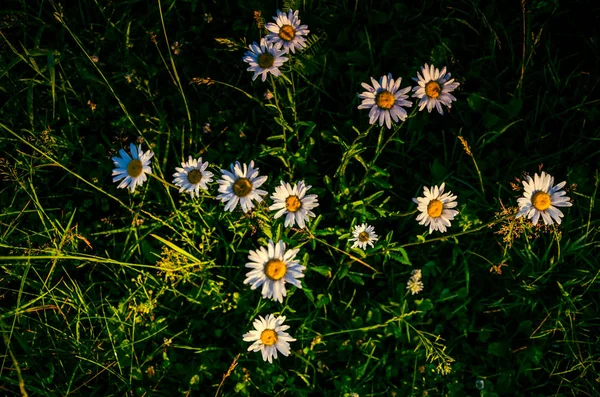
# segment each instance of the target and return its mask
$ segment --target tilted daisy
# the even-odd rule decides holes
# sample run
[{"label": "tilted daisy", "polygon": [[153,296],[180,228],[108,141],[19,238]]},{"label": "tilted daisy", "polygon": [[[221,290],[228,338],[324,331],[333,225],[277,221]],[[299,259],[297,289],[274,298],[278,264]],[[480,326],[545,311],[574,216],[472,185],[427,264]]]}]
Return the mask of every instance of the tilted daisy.
[{"label": "tilted daisy", "polygon": [[247,351],[261,352],[263,360],[272,363],[273,358],[277,360],[277,351],[287,357],[290,352],[290,347],[289,343],[297,340],[284,331],[289,329],[289,325],[282,325],[287,318],[284,316],[275,317],[271,313],[264,318],[261,316],[254,320],[253,325],[255,329],[250,331],[243,335],[243,340],[247,342],[254,342]]},{"label": "tilted daisy", "polygon": [[231,172],[222,169],[222,179],[218,180],[219,186],[218,190],[221,194],[215,197],[225,203],[225,211],[233,211],[239,202],[244,213],[250,211],[254,206],[252,200],[259,202],[263,200],[262,196],[267,195],[266,191],[257,189],[267,180],[267,176],[258,176],[259,169],[254,167],[254,161],[251,161],[249,165],[237,163],[230,165]]},{"label": "tilted daisy", "polygon": [[457,197],[450,192],[444,193],[445,183],[442,183],[440,187],[436,186],[429,188],[425,186],[423,189],[425,196],[411,199],[418,205],[417,209],[421,212],[416,219],[422,225],[429,226],[429,231],[430,235],[435,230],[446,233],[447,227],[451,226],[451,222],[458,213],[458,211],[453,209],[459,204],[455,201]]},{"label": "tilted daisy", "polygon": [[364,251],[366,248],[368,244],[373,248],[375,243],[378,239],[378,237],[374,230],[374,227],[364,223],[360,225],[356,225],[352,233],[353,237],[349,239],[349,243],[355,241],[351,248],[361,247]]},{"label": "tilted daisy", "polygon": [[457,100],[450,92],[454,91],[460,84],[451,79],[451,74],[446,72],[446,67],[443,67],[441,71],[432,65],[425,64],[421,69],[421,74],[417,71],[417,78],[413,78],[419,85],[413,88],[414,93],[411,97],[420,98],[418,105],[421,112],[426,106],[429,113],[435,106],[439,113],[443,115],[442,104],[451,109],[451,102]]},{"label": "tilted daisy", "polygon": [[302,288],[300,278],[304,277],[305,266],[303,266],[294,258],[300,249],[291,249],[286,251],[286,244],[281,240],[275,244],[270,239],[267,249],[263,247],[256,251],[250,250],[248,258],[250,261],[244,266],[253,269],[245,275],[247,276],[243,283],[251,285],[251,289],[253,290],[262,285],[262,297],[266,299],[271,299],[282,303],[284,298],[287,294],[285,283],[289,283],[299,288]]},{"label": "tilted daisy", "polygon": [[541,175],[535,174],[533,178],[529,175],[523,183],[524,187],[524,196],[518,199],[518,203],[520,210],[515,217],[518,218],[524,216],[532,220],[533,224],[537,224],[541,215],[546,225],[551,225],[555,222],[560,225],[563,214],[557,207],[569,207],[573,205],[562,188],[566,185],[566,180],[554,186],[553,187],[554,177],[542,171]]},{"label": "tilted daisy", "polygon": [[271,210],[279,210],[274,216],[275,220],[285,214],[286,214],[284,226],[288,228],[297,224],[299,228],[304,228],[306,222],[312,217],[316,216],[311,210],[319,205],[317,199],[318,196],[314,194],[306,195],[307,191],[312,187],[310,185],[306,186],[304,181],[301,181],[292,187],[289,183],[285,183],[281,180],[281,185],[275,188],[275,192],[270,197],[275,203],[268,208]]},{"label": "tilted daisy", "polygon": [[177,172],[173,174],[174,180],[172,182],[180,188],[179,193],[184,191],[190,194],[193,199],[195,196],[199,196],[199,189],[208,190],[207,183],[212,182],[213,173],[205,170],[208,166],[208,162],[202,162],[202,158],[194,159],[190,155],[187,162],[181,162],[181,167],[176,167]]},{"label": "tilted daisy", "polygon": [[409,86],[400,90],[401,78],[393,79],[391,73],[386,76],[381,77],[379,82],[371,77],[372,86],[366,83],[361,83],[362,87],[368,90],[357,96],[363,100],[357,109],[370,109],[369,115],[370,119],[368,123],[373,124],[379,119],[379,127],[385,122],[388,129],[390,129],[392,120],[396,122],[400,120],[404,121],[407,117],[407,111],[402,107],[411,107],[412,103],[406,100],[408,97],[407,93],[411,90]]},{"label": "tilted daisy", "polygon": [[150,161],[154,154],[152,151],[143,152],[141,149],[141,145],[136,146],[131,142],[130,147],[131,156],[122,149],[120,149],[119,153],[121,157],[112,157],[116,167],[112,172],[113,182],[121,181],[117,188],[122,188],[129,187],[130,191],[133,192],[137,186],[141,186],[147,179],[146,174],[151,174]]},{"label": "tilted daisy", "polygon": [[304,36],[308,35],[309,31],[306,25],[300,25],[301,21],[298,17],[299,11],[295,11],[289,10],[287,14],[277,9],[277,16],[273,17],[275,23],[270,22],[265,26],[271,33],[266,36],[267,41],[271,42],[278,48],[283,48],[286,54],[290,52],[295,53],[295,48],[300,50],[304,48],[306,40]]},{"label": "tilted daisy", "polygon": [[289,58],[282,56],[285,52],[275,47],[272,43],[268,42],[263,38],[260,43],[260,45],[255,42],[250,45],[250,51],[248,51],[244,54],[243,61],[248,63],[251,66],[246,70],[255,72],[252,80],[254,80],[260,75],[262,75],[262,81],[265,81],[268,73],[278,76],[282,74],[278,68],[284,64]]}]

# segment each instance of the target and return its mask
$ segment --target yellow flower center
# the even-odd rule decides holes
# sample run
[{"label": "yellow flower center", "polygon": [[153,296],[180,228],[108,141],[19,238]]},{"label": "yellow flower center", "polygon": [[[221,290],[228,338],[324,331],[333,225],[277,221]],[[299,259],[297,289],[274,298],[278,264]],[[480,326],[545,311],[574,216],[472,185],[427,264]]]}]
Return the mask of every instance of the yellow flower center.
[{"label": "yellow flower center", "polygon": [[297,196],[293,195],[290,196],[285,199],[285,206],[286,210],[290,212],[294,212],[298,211],[301,207],[302,204],[300,200]]},{"label": "yellow flower center", "polygon": [[429,216],[433,218],[437,218],[441,216],[443,211],[444,207],[442,202],[436,199],[432,199],[429,203],[427,207],[427,212]]},{"label": "yellow flower center", "polygon": [[282,40],[286,41],[290,41],[294,39],[296,35],[296,31],[293,26],[289,25],[285,25],[280,28],[280,31],[278,35]]},{"label": "yellow flower center", "polygon": [[365,231],[364,231],[359,234],[358,239],[361,242],[368,242],[370,239],[370,235]]},{"label": "yellow flower center", "polygon": [[379,108],[385,110],[392,108],[395,102],[395,98],[393,94],[386,90],[382,91],[376,95],[376,103]]},{"label": "yellow flower center", "polygon": [[127,169],[128,175],[132,177],[137,177],[141,175],[143,171],[143,166],[141,161],[137,159],[134,159],[128,164]]},{"label": "yellow flower center", "polygon": [[287,271],[286,264],[282,261],[278,259],[271,259],[265,264],[264,271],[266,276],[272,280],[277,281],[284,277]]},{"label": "yellow flower center", "polygon": [[272,329],[267,329],[263,330],[260,337],[261,341],[264,345],[269,346],[273,345],[277,342],[278,336],[277,338],[277,333]]},{"label": "yellow flower center", "polygon": [[544,192],[540,191],[537,191],[532,197],[532,204],[537,210],[542,211],[546,210],[547,209],[552,205],[550,195]]},{"label": "yellow flower center", "polygon": [[252,190],[252,183],[246,178],[238,178],[234,183],[232,188],[234,192],[235,195],[239,197],[244,197],[248,195]]},{"label": "yellow flower center", "polygon": [[263,53],[259,55],[258,60],[258,64],[260,67],[264,69],[272,67],[275,59],[273,55],[269,53]]},{"label": "yellow flower center", "polygon": [[197,169],[194,169],[188,173],[187,177],[188,181],[192,184],[195,184],[199,183],[202,179],[202,173],[201,171]]},{"label": "yellow flower center", "polygon": [[440,84],[436,81],[429,81],[425,86],[425,92],[428,97],[435,99],[439,97],[441,93],[442,90]]}]

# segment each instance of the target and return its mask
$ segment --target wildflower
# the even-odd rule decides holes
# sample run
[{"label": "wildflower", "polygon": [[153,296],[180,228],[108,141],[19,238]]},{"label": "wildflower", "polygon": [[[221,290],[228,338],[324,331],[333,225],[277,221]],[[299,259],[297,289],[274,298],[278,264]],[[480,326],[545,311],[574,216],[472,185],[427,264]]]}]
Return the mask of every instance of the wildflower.
[{"label": "wildflower", "polygon": [[248,258],[250,262],[246,263],[245,267],[253,269],[245,275],[247,276],[243,283],[251,285],[251,289],[253,290],[262,285],[262,297],[271,299],[282,303],[284,298],[287,294],[285,283],[289,283],[299,288],[303,288],[299,280],[304,276],[305,265],[304,267],[294,258],[300,249],[291,249],[286,251],[286,246],[284,242],[280,240],[275,245],[271,239],[266,247],[261,247],[257,251],[250,250]]},{"label": "wildflower", "polygon": [[380,78],[379,82],[371,77],[372,86],[366,83],[360,84],[367,90],[358,96],[362,99],[362,103],[358,107],[358,109],[370,109],[369,115],[370,119],[368,123],[373,124],[379,119],[379,126],[382,126],[384,122],[389,130],[391,127],[391,121],[397,122],[399,120],[404,121],[407,117],[407,112],[403,107],[411,107],[412,103],[406,100],[408,97],[407,93],[411,90],[409,86],[400,90],[401,78],[394,80],[391,73]]},{"label": "wildflower", "polygon": [[297,224],[299,228],[304,228],[306,222],[312,217],[316,216],[311,210],[319,205],[317,201],[318,196],[314,194],[306,195],[307,191],[313,186],[308,186],[302,181],[292,187],[289,183],[285,183],[282,181],[280,186],[275,187],[275,192],[270,197],[275,203],[269,207],[269,210],[279,210],[274,216],[275,220],[285,214],[286,216],[284,227],[290,227]]},{"label": "wildflower", "polygon": [[247,342],[254,342],[247,351],[261,352],[264,361],[271,363],[273,358],[277,359],[277,351],[287,357],[290,352],[289,342],[297,341],[293,338],[285,331],[290,327],[283,324],[287,317],[283,316],[276,317],[272,314],[268,314],[265,319],[261,316],[253,321],[254,329],[243,335],[243,340]]},{"label": "wildflower", "polygon": [[534,178],[527,176],[527,180],[523,181],[524,191],[523,197],[518,199],[518,203],[520,210],[515,217],[518,218],[524,216],[532,220],[533,224],[537,224],[541,215],[546,225],[551,225],[555,222],[560,225],[563,213],[555,207],[570,207],[572,204],[563,189],[566,183],[565,181],[553,186],[554,178],[550,175],[542,171],[540,175],[534,173]]},{"label": "wildflower", "polygon": [[364,250],[366,250],[367,245],[374,247],[374,243],[378,240],[378,236],[374,231],[374,227],[364,223],[361,225],[356,225],[352,233],[353,237],[349,239],[349,243],[354,241],[352,248],[360,247]]},{"label": "wildflower", "polygon": [[258,168],[254,168],[254,161],[251,161],[249,166],[238,162],[230,165],[231,172],[225,170],[221,170],[223,178],[218,181],[220,185],[218,190],[221,194],[215,198],[226,203],[225,207],[225,211],[233,211],[239,202],[244,213],[250,211],[254,206],[252,200],[259,202],[263,200],[262,196],[267,195],[266,191],[257,189],[267,180],[267,176],[258,177]]},{"label": "wildflower", "polygon": [[450,192],[444,193],[445,182],[439,186],[435,186],[430,188],[426,187],[423,188],[424,193],[424,197],[415,198],[411,199],[418,205],[417,209],[421,212],[416,219],[422,225],[429,226],[429,231],[430,235],[435,229],[444,233],[451,224],[451,220],[458,214],[458,210],[453,210],[457,205],[456,198],[458,197]]},{"label": "wildflower", "polygon": [[150,161],[154,154],[153,152],[149,151],[143,152],[140,145],[137,147],[131,142],[130,147],[131,156],[122,149],[120,149],[120,157],[112,157],[116,167],[112,173],[113,177],[113,182],[121,181],[117,188],[122,188],[129,187],[132,193],[137,185],[141,186],[147,179],[146,174],[151,174]]},{"label": "wildflower", "polygon": [[274,47],[272,43],[268,42],[263,38],[260,43],[260,45],[255,42],[250,46],[250,51],[248,51],[244,54],[243,61],[248,63],[251,66],[246,70],[255,72],[252,80],[254,80],[260,75],[262,75],[262,81],[265,82],[268,72],[275,76],[281,75],[279,68],[289,58],[282,56],[285,52],[275,47]]},{"label": "wildflower", "polygon": [[287,14],[277,9],[277,16],[273,17],[276,23],[267,23],[265,27],[271,32],[266,38],[270,42],[274,44],[278,48],[283,47],[283,50],[286,54],[290,52],[295,53],[295,49],[303,49],[306,44],[306,39],[305,37],[309,32],[306,25],[300,25],[301,22],[298,17],[299,11],[295,11],[289,10]]},{"label": "wildflower", "polygon": [[181,53],[183,45],[183,43],[178,43],[180,42],[176,41],[171,45],[171,49],[174,55],[178,55]]},{"label": "wildflower", "polygon": [[179,192],[185,192],[190,193],[191,197],[199,196],[199,189],[208,190],[207,183],[212,182],[213,173],[205,170],[208,166],[208,162],[202,162],[202,158],[194,159],[190,155],[187,162],[182,162],[180,167],[176,167],[177,172],[173,174],[174,180],[172,182],[180,188]]},{"label": "wildflower", "polygon": [[419,85],[413,88],[414,93],[412,97],[420,98],[419,105],[419,110],[422,111],[426,106],[429,113],[435,106],[440,114],[443,114],[442,104],[451,109],[451,102],[457,100],[450,92],[454,91],[460,84],[451,79],[451,74],[446,72],[446,66],[441,71],[432,65],[425,64],[421,69],[422,75],[417,72],[417,78],[413,78]]},{"label": "wildflower", "polygon": [[411,272],[411,276],[407,283],[407,288],[411,293],[413,295],[420,293],[423,290],[424,286],[422,280],[421,282],[422,274],[421,269],[416,269]]},{"label": "wildflower", "polygon": [[273,93],[268,90],[264,93],[264,99],[267,101],[271,101],[269,100],[273,99]]}]

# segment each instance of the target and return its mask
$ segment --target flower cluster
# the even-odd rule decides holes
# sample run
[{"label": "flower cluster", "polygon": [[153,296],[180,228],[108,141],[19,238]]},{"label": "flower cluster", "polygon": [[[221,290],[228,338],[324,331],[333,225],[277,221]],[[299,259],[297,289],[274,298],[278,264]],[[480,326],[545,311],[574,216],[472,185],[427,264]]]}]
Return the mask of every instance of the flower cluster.
[{"label": "flower cluster", "polygon": [[265,82],[268,72],[276,77],[282,75],[279,69],[289,58],[285,56],[298,50],[304,49],[306,45],[306,37],[309,32],[307,25],[302,25],[299,17],[299,10],[294,11],[290,10],[287,13],[277,10],[277,15],[273,18],[275,22],[267,23],[265,27],[270,33],[258,43],[255,42],[249,46],[249,50],[243,56],[242,60],[250,65],[247,70],[254,72],[252,80],[255,80],[260,74],[262,77],[262,81]]},{"label": "flower cluster", "polygon": [[[456,98],[451,94],[459,85],[444,68],[440,69],[426,63],[413,79],[418,85],[402,87],[402,77],[394,79],[391,73],[361,85],[366,90],[358,95],[362,101],[357,109],[369,109],[369,123],[392,128],[392,123],[406,120],[408,116],[406,109],[414,105],[409,99],[410,91],[420,111],[435,109],[443,115],[443,105],[450,109]],[[253,290],[260,289],[262,298],[282,303],[288,292],[289,284],[301,290],[306,268],[297,257],[300,248],[291,248],[282,240],[269,240],[266,246],[249,251],[245,267],[249,269],[243,282]],[[278,12],[273,21],[263,26],[270,33],[259,42],[251,44],[242,59],[249,64],[248,70],[254,73],[252,80],[260,76],[263,83],[268,75],[281,76],[280,68],[293,54],[306,48],[309,31],[306,25],[301,25],[298,11]],[[224,204],[224,211],[232,212],[239,207],[245,214],[269,199],[267,191],[262,189],[269,177],[261,174],[252,160],[248,164],[237,161],[221,171],[216,199]],[[524,217],[537,224],[541,217],[546,225],[561,224],[563,213],[556,207],[568,207],[572,205],[563,188],[566,182],[554,185],[554,178],[545,172],[523,180],[524,194],[517,200],[520,212],[512,214],[516,219]],[[282,181],[274,189],[267,209],[274,212],[273,219],[283,218],[284,228],[298,227],[302,229],[316,216],[313,211],[319,204],[317,194],[307,194],[312,187],[302,180],[293,184]],[[423,188],[423,196],[411,199],[417,206],[417,223],[429,228],[429,235],[435,231],[445,233],[458,213],[457,195],[445,190],[446,186],[444,182],[438,185]],[[260,315],[253,322],[254,329],[243,335],[243,341],[252,342],[247,351],[261,352],[263,360],[271,363],[280,353],[287,357],[290,353],[290,343],[296,340],[287,333],[286,317],[269,314],[264,317]],[[119,182],[117,188],[129,188],[132,193],[152,175],[151,160],[154,155],[152,151],[143,151],[141,145],[130,144],[130,154],[121,148],[118,157],[114,157],[113,182]],[[180,192],[189,194],[193,200],[200,197],[200,190],[208,194],[214,174],[208,170],[209,163],[189,155],[175,170],[172,182]],[[374,248],[379,238],[373,225],[363,223],[355,226],[348,241],[353,249]],[[420,293],[424,288],[421,269],[414,269],[405,288],[413,295]],[[205,123],[204,132],[210,132],[210,125]],[[267,92],[266,100],[272,99],[273,93]],[[463,141],[468,155],[471,151]]]},{"label": "flower cluster", "polygon": [[413,295],[420,293],[423,290],[424,286],[422,280],[421,282],[422,274],[421,269],[416,269],[411,272],[411,276],[408,281],[407,284],[407,288],[411,293]]},{"label": "flower cluster", "polygon": [[[362,87],[368,90],[358,95],[362,102],[357,109],[369,109],[369,123],[373,125],[376,121],[382,127],[384,123],[389,130],[393,122],[403,121],[408,117],[405,108],[412,107],[412,103],[408,101],[407,93],[411,91],[411,87],[400,88],[402,78],[393,79],[391,72],[386,76],[382,76],[378,81],[371,77],[371,85],[362,82]],[[412,79],[419,84],[412,88],[413,93],[412,97],[417,99],[420,112],[426,107],[429,113],[434,107],[443,115],[442,104],[451,109],[451,102],[457,100],[451,93],[460,85],[451,78],[451,74],[446,72],[446,66],[440,70],[431,65],[425,64],[421,69],[421,73],[417,72],[417,77]]]}]

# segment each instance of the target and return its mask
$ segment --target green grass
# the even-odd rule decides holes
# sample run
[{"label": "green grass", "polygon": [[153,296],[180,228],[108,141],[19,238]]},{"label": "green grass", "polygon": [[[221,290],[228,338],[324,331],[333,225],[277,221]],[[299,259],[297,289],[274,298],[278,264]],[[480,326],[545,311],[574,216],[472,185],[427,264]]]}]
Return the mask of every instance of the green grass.
[{"label": "green grass", "polygon": [[[0,328],[0,394],[10,396],[238,396],[253,395],[310,396],[598,396],[600,388],[600,315],[599,211],[595,205],[599,183],[598,40],[594,17],[600,9],[591,2],[430,0],[413,2],[284,1],[214,2],[193,0],[57,1],[5,1],[0,12]],[[180,193],[171,182],[174,169],[191,154],[210,162],[216,180],[231,163],[256,161],[270,196],[278,182],[306,180],[321,203],[307,229],[286,229],[264,203],[250,214],[223,212],[215,183],[197,200]],[[451,111],[443,115],[409,110],[409,118],[390,130],[368,124],[368,111],[358,109],[361,83],[391,72],[408,86],[424,62],[447,67],[460,84]],[[256,27],[254,10],[268,23],[278,8],[296,8],[310,30],[309,47],[286,64],[283,77],[253,82],[242,57],[247,46],[265,34]],[[245,284],[247,254],[271,240],[284,239],[307,267],[302,289],[290,288],[283,304],[263,299]],[[521,179],[542,169],[566,183],[572,201],[560,226],[538,227],[514,218]],[[293,338],[291,354],[268,364],[241,339],[258,315],[285,314]],[[447,233],[429,235],[417,222],[413,198],[421,195],[422,187],[444,183],[458,198],[460,212]],[[112,182],[113,157],[133,141],[155,152],[150,179],[133,194]],[[380,238],[374,248],[363,251],[348,244],[354,224],[373,224]],[[424,290],[416,296],[408,294],[405,286],[413,269],[422,269]]]}]

